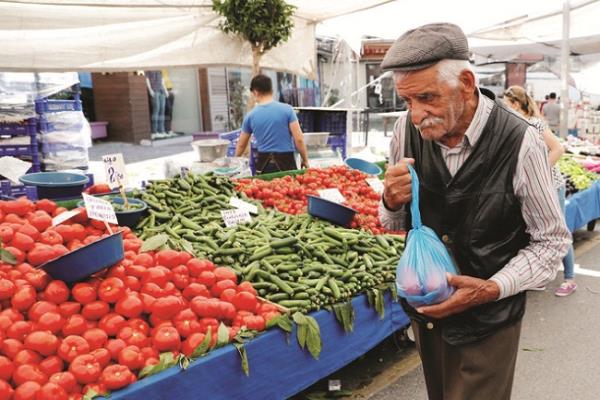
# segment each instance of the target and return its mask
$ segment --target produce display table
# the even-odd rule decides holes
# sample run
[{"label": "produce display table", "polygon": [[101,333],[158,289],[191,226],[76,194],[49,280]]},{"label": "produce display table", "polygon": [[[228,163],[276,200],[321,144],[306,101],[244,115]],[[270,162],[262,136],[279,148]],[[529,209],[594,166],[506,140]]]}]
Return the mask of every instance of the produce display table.
[{"label": "produce display table", "polygon": [[410,322],[399,304],[385,294],[385,318],[381,319],[375,309],[369,306],[366,295],[361,295],[351,300],[355,311],[354,331],[346,334],[333,313],[323,310],[310,314],[317,320],[320,327],[323,345],[319,360],[313,359],[309,352],[300,348],[297,341],[295,329],[286,340],[286,333],[278,328],[274,328],[245,344],[250,368],[249,378],[245,376],[241,368],[240,357],[236,349],[231,345],[221,348],[194,362],[185,372],[176,366],[156,375],[144,379],[120,391],[112,393],[110,400],[125,399],[139,399],[150,400],[199,398],[215,400],[222,399],[269,399],[280,400],[291,396],[346,365],[368,351],[394,332]]},{"label": "produce display table", "polygon": [[579,192],[568,198],[566,202],[566,209],[565,216],[567,225],[570,231],[573,232],[578,229],[599,218],[600,218],[600,181],[596,181],[592,186],[585,190]]}]

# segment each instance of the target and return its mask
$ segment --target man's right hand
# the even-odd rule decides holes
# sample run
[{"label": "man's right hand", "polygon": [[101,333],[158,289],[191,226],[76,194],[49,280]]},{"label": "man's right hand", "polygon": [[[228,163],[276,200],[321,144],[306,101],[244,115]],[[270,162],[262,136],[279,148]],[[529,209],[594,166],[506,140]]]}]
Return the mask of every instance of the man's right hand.
[{"label": "man's right hand", "polygon": [[403,159],[395,165],[387,169],[385,174],[383,199],[387,208],[394,211],[400,209],[401,206],[411,201],[412,197],[411,186],[411,178],[407,163],[414,164],[414,159],[407,158]]}]

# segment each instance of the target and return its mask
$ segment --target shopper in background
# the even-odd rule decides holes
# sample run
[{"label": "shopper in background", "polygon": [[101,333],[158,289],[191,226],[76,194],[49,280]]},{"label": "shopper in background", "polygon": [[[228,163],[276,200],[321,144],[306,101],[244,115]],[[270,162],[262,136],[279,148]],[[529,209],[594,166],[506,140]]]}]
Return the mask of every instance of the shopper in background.
[{"label": "shopper in background", "polygon": [[542,113],[549,127],[555,135],[559,136],[560,114],[560,107],[556,99],[556,93],[552,92],[549,95],[548,102],[544,105]]},{"label": "shopper in background", "polygon": [[428,394],[431,400],[506,400],[510,398],[527,289],[543,285],[555,278],[558,262],[566,252],[571,239],[553,189],[546,149],[535,128],[511,111],[489,91],[478,87],[470,64],[467,38],[457,25],[442,23],[422,26],[403,34],[388,51],[382,63],[382,70],[393,70],[398,95],[407,101],[409,111],[398,118],[390,148],[390,168],[386,171],[380,217],[384,227],[391,230],[409,230],[411,226],[408,209],[412,196],[407,162],[413,163],[420,180],[420,208],[423,224],[431,227],[446,245],[456,263],[460,275],[449,275],[448,282],[456,291],[445,301],[435,305],[412,308],[403,300],[402,305],[409,316],[422,362]]},{"label": "shopper in background", "polygon": [[273,100],[272,80],[267,76],[263,75],[256,75],[251,82],[250,89],[256,100],[256,104],[253,110],[243,119],[242,129],[236,149],[236,157],[241,156],[247,148],[251,135],[255,136],[258,148],[258,155],[256,165],[256,170],[258,174],[291,170],[297,169],[294,153],[295,148],[301,156],[301,168],[308,168],[308,158],[303,136],[296,114],[290,105],[278,102]]},{"label": "shopper in background", "polygon": [[[552,169],[553,185],[558,194],[559,201],[563,214],[565,213],[565,207],[566,187],[564,178],[555,166],[555,164],[565,151],[563,147],[541,117],[534,99],[520,86],[513,86],[504,91],[504,97],[506,104],[523,116],[536,128],[548,148],[548,160]],[[574,280],[574,253],[572,244],[563,260],[564,274],[564,282],[555,290],[555,295],[562,297],[570,295],[577,289],[577,285]]]}]

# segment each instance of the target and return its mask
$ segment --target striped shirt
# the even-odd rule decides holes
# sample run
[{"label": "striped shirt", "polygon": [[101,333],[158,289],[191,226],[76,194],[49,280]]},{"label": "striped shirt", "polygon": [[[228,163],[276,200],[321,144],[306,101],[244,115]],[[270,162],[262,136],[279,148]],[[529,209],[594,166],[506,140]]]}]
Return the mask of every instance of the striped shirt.
[{"label": "striped shirt", "polygon": [[[537,117],[533,116],[528,119],[529,123],[535,127],[539,134],[543,141],[543,136],[547,129],[549,129],[548,125],[541,119]],[[551,169],[554,188],[558,190],[566,184],[565,179],[556,166],[552,166]]]},{"label": "striped shirt", "polygon": [[[530,244],[524,248],[490,279],[499,285],[500,299],[517,294],[522,291],[544,285],[555,278],[560,260],[564,257],[571,242],[571,236],[566,226],[552,182],[552,178],[547,158],[547,150],[535,127],[531,126],[525,133],[518,157],[513,183],[515,194],[520,202],[527,233],[530,235]],[[465,134],[463,142],[452,148],[437,143],[450,173],[453,177],[471,153],[488,120],[494,104],[493,100],[479,93],[479,102],[473,119]],[[389,163],[393,166],[404,157],[404,142],[407,113],[403,113],[396,122],[394,129],[394,135],[391,141]],[[385,228],[393,230],[405,230],[406,213],[403,208],[397,211],[389,211],[381,201],[379,209],[381,222]]]}]

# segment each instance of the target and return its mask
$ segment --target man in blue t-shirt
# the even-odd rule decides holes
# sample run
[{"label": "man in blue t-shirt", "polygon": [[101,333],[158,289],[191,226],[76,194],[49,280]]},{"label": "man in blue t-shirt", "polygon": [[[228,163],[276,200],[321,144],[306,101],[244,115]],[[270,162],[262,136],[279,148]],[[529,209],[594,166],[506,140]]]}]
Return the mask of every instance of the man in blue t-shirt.
[{"label": "man in blue t-shirt", "polygon": [[241,132],[236,150],[236,157],[241,156],[246,149],[251,135],[255,136],[258,147],[258,155],[256,165],[257,174],[292,170],[297,169],[293,151],[298,150],[301,157],[301,168],[308,168],[308,161],[307,152],[302,133],[296,114],[290,105],[278,102],[273,100],[272,82],[269,77],[259,74],[252,79],[250,89],[256,100],[256,106],[244,119]]}]

